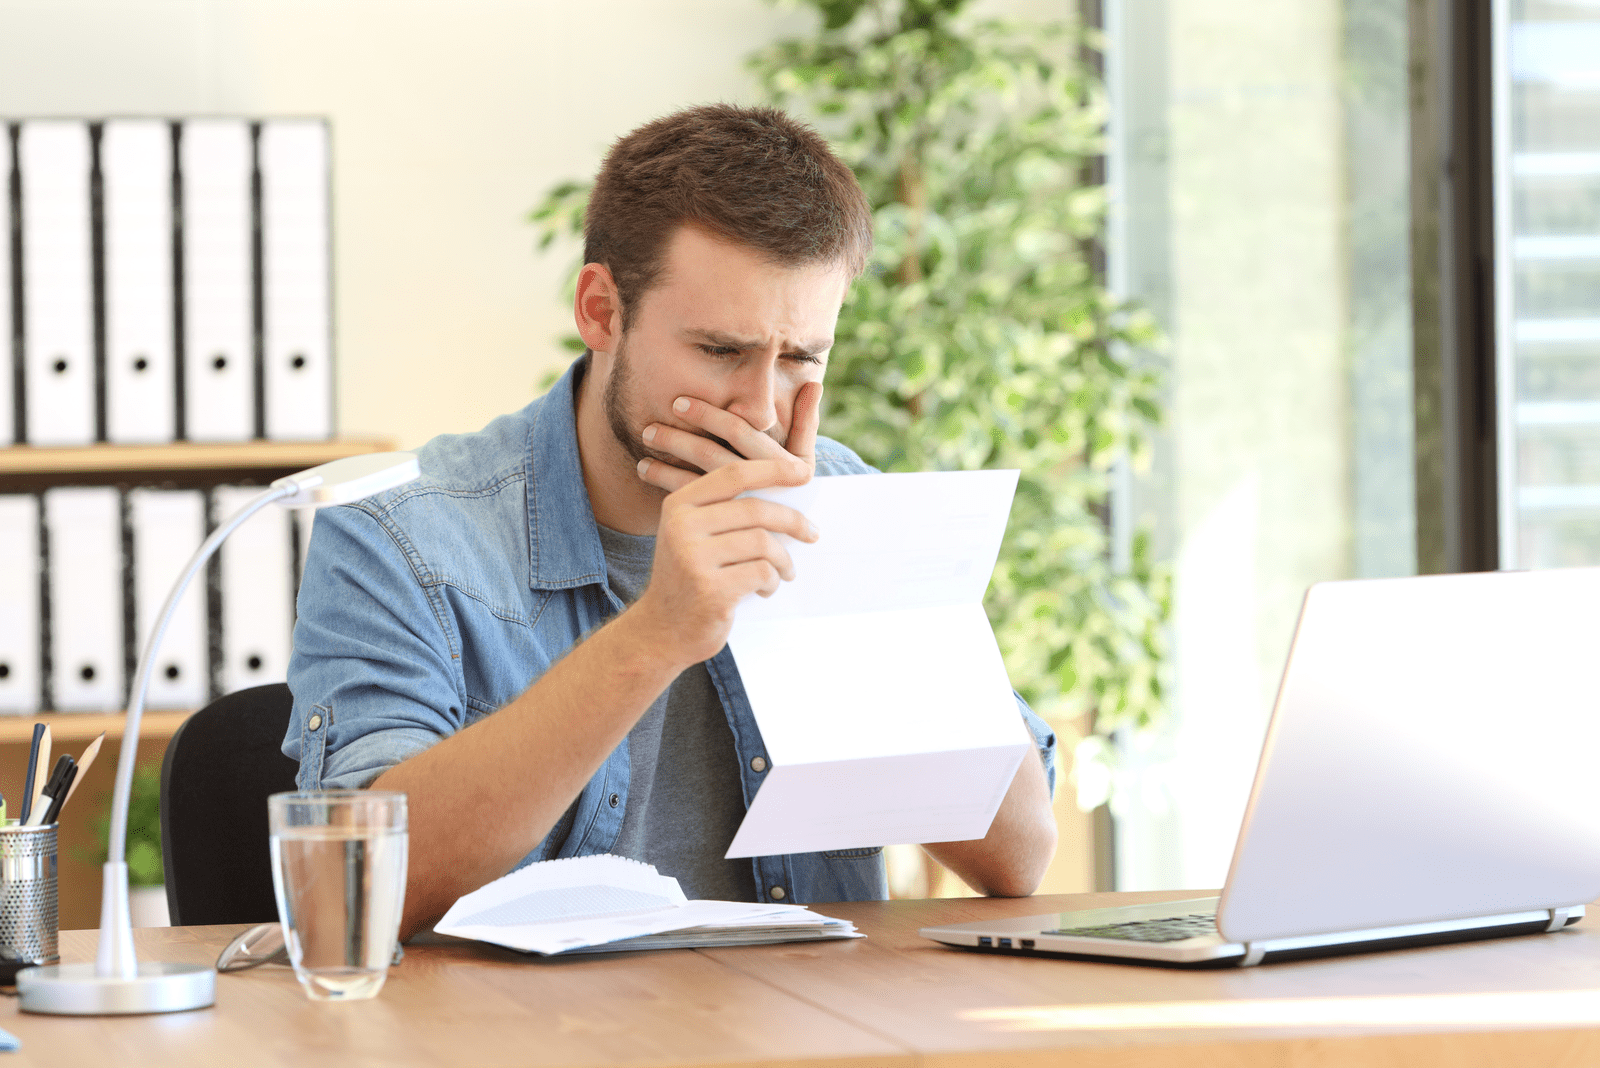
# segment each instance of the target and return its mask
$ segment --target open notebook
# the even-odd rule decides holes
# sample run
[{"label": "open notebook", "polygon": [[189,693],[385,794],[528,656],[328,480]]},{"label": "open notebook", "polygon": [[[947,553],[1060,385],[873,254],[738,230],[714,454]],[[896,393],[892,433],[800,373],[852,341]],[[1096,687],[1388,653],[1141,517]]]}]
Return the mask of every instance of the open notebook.
[{"label": "open notebook", "polygon": [[669,948],[712,947],[862,937],[849,922],[822,916],[800,906],[686,899],[676,879],[662,875],[651,865],[610,854],[538,862],[513,872],[459,899],[434,928],[439,933],[477,940],[544,955]]}]

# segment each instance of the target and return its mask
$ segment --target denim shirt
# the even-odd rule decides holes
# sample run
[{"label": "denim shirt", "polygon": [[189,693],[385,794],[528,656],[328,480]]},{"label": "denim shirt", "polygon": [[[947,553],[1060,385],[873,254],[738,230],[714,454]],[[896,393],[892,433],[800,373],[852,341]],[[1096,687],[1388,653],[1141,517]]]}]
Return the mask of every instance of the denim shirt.
[{"label": "denim shirt", "polygon": [[[580,467],[573,402],[586,362],[580,357],[546,396],[494,421],[478,434],[438,436],[419,451],[422,477],[413,483],[318,514],[304,572],[288,678],[295,706],[282,751],[300,762],[301,789],[364,788],[383,772],[513,701],[582,638],[624,607],[607,587],[605,558]],[[884,899],[888,894],[880,848],[754,858],[755,886],[762,899],[795,902]],[[629,789],[629,752],[626,738],[599,768],[566,814],[523,862],[609,852],[621,826]],[[730,651],[726,646],[706,664],[732,732],[746,807],[758,790],[769,759]],[[818,476],[867,473],[874,470],[838,443],[819,437],[816,450]],[[1018,698],[1018,702],[1054,785],[1055,736]]]}]

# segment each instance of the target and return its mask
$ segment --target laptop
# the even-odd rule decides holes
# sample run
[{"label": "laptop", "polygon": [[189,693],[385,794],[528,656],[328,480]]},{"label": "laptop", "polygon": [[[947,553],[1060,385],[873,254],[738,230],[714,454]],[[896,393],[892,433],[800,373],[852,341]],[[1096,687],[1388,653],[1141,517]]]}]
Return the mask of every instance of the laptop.
[{"label": "laptop", "polygon": [[1311,587],[1304,600],[1222,896],[924,928],[923,937],[977,951],[1193,967],[1243,966],[1308,957],[1558,930],[1577,921],[1600,890],[1600,568],[1329,582]]}]

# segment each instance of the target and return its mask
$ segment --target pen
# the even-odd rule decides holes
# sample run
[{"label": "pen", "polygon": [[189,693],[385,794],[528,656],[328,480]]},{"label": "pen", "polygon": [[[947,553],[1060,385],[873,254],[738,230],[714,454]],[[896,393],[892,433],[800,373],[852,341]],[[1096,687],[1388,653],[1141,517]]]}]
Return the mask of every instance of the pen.
[{"label": "pen", "polygon": [[68,754],[62,754],[55,764],[26,825],[37,826],[52,822],[51,813],[59,812],[60,802],[64,802],[69,778],[76,766],[75,760]]},{"label": "pen", "polygon": [[42,723],[34,723],[28,762],[24,780],[19,817],[21,823],[26,823],[30,813],[36,775],[38,767],[41,740],[48,727]]},{"label": "pen", "polygon": [[[78,765],[74,762],[67,766],[61,782],[51,796],[51,802],[42,822],[48,824],[57,822],[61,811],[78,775]],[[69,755],[62,759],[71,760]]]},{"label": "pen", "polygon": [[[33,772],[33,779],[30,788],[31,797],[29,805],[30,816],[43,814],[38,811],[44,804],[43,791],[51,771],[52,745],[51,727],[44,723],[42,732],[38,732],[39,739],[37,760]],[[24,819],[23,824],[29,824],[30,820]]]},{"label": "pen", "polygon": [[99,752],[105,737],[103,730],[85,749],[78,759],[76,773],[70,785],[63,804],[70,800],[78,785],[85,778],[90,767],[96,758]]}]

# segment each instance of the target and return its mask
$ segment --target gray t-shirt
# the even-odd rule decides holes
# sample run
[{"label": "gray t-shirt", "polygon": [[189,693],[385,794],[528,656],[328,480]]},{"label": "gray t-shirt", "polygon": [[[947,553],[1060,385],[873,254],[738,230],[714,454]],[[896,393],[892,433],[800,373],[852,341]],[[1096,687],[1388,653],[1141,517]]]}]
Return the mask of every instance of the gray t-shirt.
[{"label": "gray t-shirt", "polygon": [[[688,899],[756,901],[751,861],[722,859],[745,813],[732,732],[705,665],[698,664],[683,672],[645,713],[629,733],[630,781],[622,826],[611,852],[653,864],[660,872],[678,879]],[[656,539],[623,534],[601,526],[599,532],[607,563],[609,585],[619,599],[631,605],[648,585]]]}]

